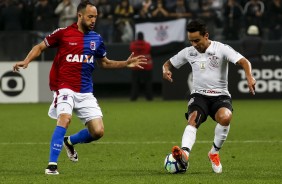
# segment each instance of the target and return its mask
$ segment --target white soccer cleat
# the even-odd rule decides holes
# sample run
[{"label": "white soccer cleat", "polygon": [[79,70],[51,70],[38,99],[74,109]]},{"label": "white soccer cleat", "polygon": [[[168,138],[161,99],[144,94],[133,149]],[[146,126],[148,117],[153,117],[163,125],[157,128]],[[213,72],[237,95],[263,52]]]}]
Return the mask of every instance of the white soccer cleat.
[{"label": "white soccer cleat", "polygon": [[211,154],[209,151],[208,156],[208,157],[212,165],[212,168],[215,173],[222,173],[222,166],[220,162],[219,154],[218,153],[216,154]]},{"label": "white soccer cleat", "polygon": [[59,173],[57,169],[57,165],[48,165],[46,169],[45,170],[45,174],[50,175],[58,175]]},{"label": "white soccer cleat", "polygon": [[72,161],[74,162],[78,162],[78,155],[76,151],[77,150],[75,150],[73,145],[69,144],[68,139],[68,137],[64,137],[64,146],[66,150],[68,158]]}]

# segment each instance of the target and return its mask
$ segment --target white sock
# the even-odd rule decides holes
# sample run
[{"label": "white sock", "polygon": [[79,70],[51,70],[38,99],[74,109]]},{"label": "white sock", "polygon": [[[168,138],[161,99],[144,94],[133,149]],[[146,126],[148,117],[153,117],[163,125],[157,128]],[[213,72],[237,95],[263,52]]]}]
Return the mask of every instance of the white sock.
[{"label": "white sock", "polygon": [[214,141],[215,146],[217,147],[216,149],[213,145],[211,151],[212,154],[217,153],[218,153],[219,150],[217,148],[221,148],[223,145],[223,144],[227,138],[228,132],[229,134],[230,125],[226,126],[223,126],[218,123],[217,124],[215,128],[215,132]]},{"label": "white sock", "polygon": [[187,148],[191,151],[194,144],[196,140],[196,138],[197,128],[193,127],[195,126],[187,125],[184,131],[182,139],[182,147],[186,147]]}]

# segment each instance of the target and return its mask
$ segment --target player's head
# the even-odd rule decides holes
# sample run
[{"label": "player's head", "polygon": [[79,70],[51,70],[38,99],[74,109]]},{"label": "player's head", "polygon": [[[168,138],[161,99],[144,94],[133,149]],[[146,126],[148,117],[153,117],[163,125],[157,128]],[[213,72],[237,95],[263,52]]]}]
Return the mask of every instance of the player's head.
[{"label": "player's head", "polygon": [[209,35],[205,24],[203,21],[199,20],[191,20],[193,21],[189,22],[186,28],[188,36],[188,39],[192,45],[193,46],[194,46],[197,51],[201,53],[204,53],[210,43],[209,39]]},{"label": "player's head", "polygon": [[83,32],[87,32],[93,30],[95,25],[96,20],[98,15],[97,10],[95,6],[92,2],[88,0],[83,0],[85,1],[81,1],[77,8],[78,24],[79,28],[82,29]]},{"label": "player's head", "polygon": [[138,32],[137,35],[137,39],[140,40],[144,40],[144,34],[142,32]]}]

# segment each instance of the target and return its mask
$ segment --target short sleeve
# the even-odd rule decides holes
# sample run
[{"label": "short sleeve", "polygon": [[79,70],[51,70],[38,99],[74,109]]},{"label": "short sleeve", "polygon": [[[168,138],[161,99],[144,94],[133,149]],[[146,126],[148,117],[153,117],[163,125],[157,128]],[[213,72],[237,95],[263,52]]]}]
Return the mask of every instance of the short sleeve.
[{"label": "short sleeve", "polygon": [[64,28],[60,28],[58,29],[57,29],[47,36],[45,37],[44,41],[47,47],[55,47],[59,46],[60,40],[62,37]]},{"label": "short sleeve", "polygon": [[188,62],[187,58],[186,57],[186,53],[187,49],[184,49],[182,50],[172,57],[170,59],[171,64],[176,68],[178,69],[179,68]]}]

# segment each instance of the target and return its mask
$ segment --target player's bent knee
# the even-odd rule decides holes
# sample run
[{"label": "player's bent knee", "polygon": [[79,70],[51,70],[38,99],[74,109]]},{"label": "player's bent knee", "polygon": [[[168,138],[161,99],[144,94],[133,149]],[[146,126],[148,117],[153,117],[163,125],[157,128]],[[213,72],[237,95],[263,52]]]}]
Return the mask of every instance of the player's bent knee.
[{"label": "player's bent knee", "polygon": [[216,114],[216,121],[223,126],[228,126],[230,124],[232,117],[232,113],[229,109],[225,108],[221,108]]},{"label": "player's bent knee", "polygon": [[92,137],[97,140],[97,139],[101,139],[99,138],[103,137],[104,133],[104,127],[100,127],[96,129],[95,129],[93,134]]},{"label": "player's bent knee", "polygon": [[60,114],[57,121],[57,125],[67,128],[68,128],[68,127],[71,122],[72,115],[64,113],[65,114]]},{"label": "player's bent knee", "polygon": [[101,139],[99,138],[103,137],[104,133],[104,128],[103,123],[92,122],[88,122],[87,124],[88,130],[90,134],[93,138],[94,140]]}]

